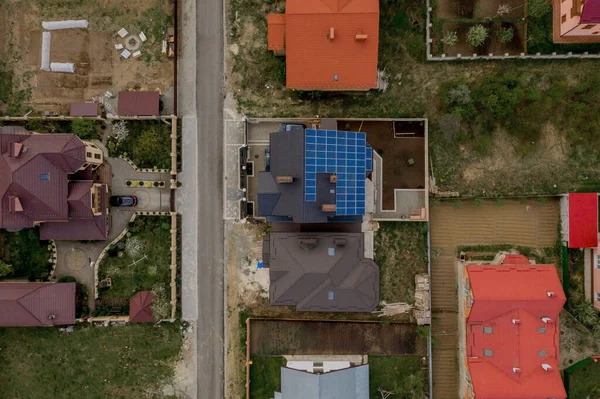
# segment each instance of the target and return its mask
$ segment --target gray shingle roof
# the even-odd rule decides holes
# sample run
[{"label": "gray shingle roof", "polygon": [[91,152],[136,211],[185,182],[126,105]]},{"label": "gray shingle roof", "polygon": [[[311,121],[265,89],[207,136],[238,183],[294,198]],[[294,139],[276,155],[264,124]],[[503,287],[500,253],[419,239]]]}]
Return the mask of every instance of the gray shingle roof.
[{"label": "gray shingle roof", "polygon": [[322,374],[315,374],[283,367],[281,369],[281,394],[279,397],[275,392],[275,398],[289,399],[368,399],[369,389],[369,368],[367,364],[362,366],[354,367]]}]

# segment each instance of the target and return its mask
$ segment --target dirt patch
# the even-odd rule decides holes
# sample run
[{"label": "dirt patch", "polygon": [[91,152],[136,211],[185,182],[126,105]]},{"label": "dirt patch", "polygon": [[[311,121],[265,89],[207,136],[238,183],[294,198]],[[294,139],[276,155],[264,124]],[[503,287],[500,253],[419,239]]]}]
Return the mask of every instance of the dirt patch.
[{"label": "dirt patch", "polygon": [[438,18],[450,19],[455,18],[472,18],[473,16],[475,5],[479,2],[476,0],[450,0],[446,1],[441,1],[437,3],[436,13]]},{"label": "dirt patch", "polygon": [[251,355],[324,355],[371,354],[392,355],[413,354],[417,353],[419,339],[416,333],[416,326],[411,324],[391,323],[385,325],[378,323],[349,322],[269,320],[251,320]]},{"label": "dirt patch", "polygon": [[596,340],[592,332],[587,329],[568,312],[563,309],[560,314],[559,326],[560,328],[560,363],[559,368],[563,370],[584,359],[592,356],[596,356],[600,353],[600,349]]}]

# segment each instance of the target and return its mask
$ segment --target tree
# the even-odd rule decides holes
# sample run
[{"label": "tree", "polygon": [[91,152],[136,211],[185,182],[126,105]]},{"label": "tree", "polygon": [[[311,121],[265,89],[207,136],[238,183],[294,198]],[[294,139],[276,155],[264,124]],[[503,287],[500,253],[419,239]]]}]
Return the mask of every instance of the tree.
[{"label": "tree", "polygon": [[529,17],[534,18],[540,18],[544,16],[552,11],[552,5],[546,0],[527,0],[527,13]]},{"label": "tree", "polygon": [[85,140],[98,139],[99,137],[98,133],[96,128],[95,121],[91,120],[75,119],[71,121],[71,126],[72,130],[80,139]]},{"label": "tree", "polygon": [[444,36],[441,40],[442,43],[449,47],[455,46],[458,40],[458,37],[457,32],[453,31],[448,31],[446,32],[445,32]]},{"label": "tree", "polygon": [[0,260],[0,278],[5,277],[6,277],[13,274],[14,271],[12,266],[10,265],[5,263],[4,261]]},{"label": "tree", "polygon": [[499,43],[505,44],[510,42],[513,40],[515,31],[514,32],[514,27],[511,26],[507,27],[502,27],[498,29],[497,34],[497,39]]},{"label": "tree", "polygon": [[476,48],[482,46],[488,37],[489,35],[489,30],[483,25],[479,24],[479,25],[472,26],[469,30],[467,34],[467,42],[471,47]]}]

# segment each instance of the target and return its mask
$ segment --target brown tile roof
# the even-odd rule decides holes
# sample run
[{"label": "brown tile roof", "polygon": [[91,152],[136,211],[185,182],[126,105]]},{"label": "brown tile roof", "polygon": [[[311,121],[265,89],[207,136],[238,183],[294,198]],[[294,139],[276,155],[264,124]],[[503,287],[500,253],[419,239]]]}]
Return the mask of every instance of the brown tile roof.
[{"label": "brown tile roof", "polygon": [[159,115],[159,91],[125,91],[118,93],[118,114],[122,116],[155,116]]},{"label": "brown tile roof", "polygon": [[[379,0],[287,0],[286,4],[285,19],[286,83],[287,88],[307,90],[366,90],[377,87],[377,78],[379,18]],[[333,28],[333,38],[328,37]],[[276,30],[281,28],[277,25],[272,25]]]},{"label": "brown tile roof", "polygon": [[46,326],[72,324],[75,322],[75,283],[24,283],[0,282],[0,326]]},{"label": "brown tile roof", "polygon": [[130,300],[130,322],[154,322],[156,321],[153,315],[152,310],[152,305],[156,297],[156,295],[151,291],[142,291],[135,294]]},{"label": "brown tile roof", "polygon": [[83,102],[85,103],[74,103],[70,105],[70,116],[80,116],[84,117],[99,116],[99,107],[98,103],[93,102],[89,103]]}]

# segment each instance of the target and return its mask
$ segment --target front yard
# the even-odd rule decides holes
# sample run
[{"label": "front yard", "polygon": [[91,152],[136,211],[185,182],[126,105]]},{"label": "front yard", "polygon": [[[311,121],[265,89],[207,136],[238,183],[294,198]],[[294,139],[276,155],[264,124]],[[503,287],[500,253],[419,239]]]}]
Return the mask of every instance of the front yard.
[{"label": "front yard", "polygon": [[[138,216],[130,225],[128,232],[125,237],[116,244],[110,247],[107,255],[99,266],[99,281],[110,278],[111,282],[110,287],[104,287],[100,282],[99,297],[99,306],[95,310],[100,313],[106,311],[105,307],[120,306],[127,307],[129,298],[137,292],[146,290],[153,291],[158,295],[158,300],[168,303],[170,292],[170,280],[171,272],[170,268],[171,258],[170,246],[171,242],[171,230],[170,216]],[[158,310],[153,305],[153,311]]]},{"label": "front yard", "polygon": [[72,333],[60,332],[55,328],[0,328],[0,362],[2,370],[0,374],[0,397],[37,399],[56,398],[119,398],[164,397],[159,388],[173,378],[175,363],[178,359],[182,342],[182,337],[179,324],[164,323],[157,326],[147,325],[132,325],[108,327],[76,326]]},{"label": "front yard", "polygon": [[380,300],[390,303],[397,302],[403,302],[414,304],[415,284],[415,275],[427,273],[428,264],[427,241],[427,225],[423,223],[391,222],[380,222],[380,229],[376,232],[374,248],[375,254],[375,261],[380,269]]}]

